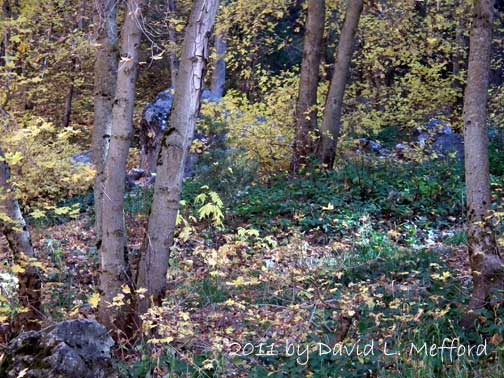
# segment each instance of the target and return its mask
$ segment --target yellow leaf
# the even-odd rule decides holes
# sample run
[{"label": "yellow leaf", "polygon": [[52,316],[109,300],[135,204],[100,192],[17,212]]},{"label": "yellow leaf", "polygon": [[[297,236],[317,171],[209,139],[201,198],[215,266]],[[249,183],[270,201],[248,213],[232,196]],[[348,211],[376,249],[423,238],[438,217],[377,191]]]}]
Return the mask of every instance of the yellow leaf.
[{"label": "yellow leaf", "polygon": [[203,368],[204,370],[208,370],[213,369],[213,360],[208,359],[203,362]]},{"label": "yellow leaf", "polygon": [[436,44],[437,40],[437,38],[427,38],[427,42],[429,45],[433,45]]},{"label": "yellow leaf", "polygon": [[71,311],[69,314],[71,316],[76,316],[79,312],[79,306],[75,306]]},{"label": "yellow leaf", "polygon": [[100,294],[98,293],[94,293],[88,298],[88,302],[91,306],[93,308],[97,308],[100,301]]},{"label": "yellow leaf", "polygon": [[19,265],[17,264],[16,264],[12,266],[11,271],[14,273],[24,273],[25,271],[25,269]]},{"label": "yellow leaf", "polygon": [[46,213],[44,211],[38,210],[36,210],[29,214],[35,219],[38,219],[46,217]]},{"label": "yellow leaf", "polygon": [[329,211],[334,210],[334,206],[330,203],[328,203],[328,205],[324,207],[323,205],[322,210],[327,211]]},{"label": "yellow leaf", "polygon": [[225,333],[229,335],[229,334],[233,334],[231,333],[235,330],[234,329],[233,327],[229,327],[225,329]]},{"label": "yellow leaf", "polygon": [[131,292],[130,287],[126,285],[123,285],[121,289],[124,294],[130,294]]},{"label": "yellow leaf", "polygon": [[148,343],[153,344],[163,343],[164,344],[168,344],[172,342],[174,340],[173,337],[165,337],[167,338],[157,339],[155,338],[148,340]]}]

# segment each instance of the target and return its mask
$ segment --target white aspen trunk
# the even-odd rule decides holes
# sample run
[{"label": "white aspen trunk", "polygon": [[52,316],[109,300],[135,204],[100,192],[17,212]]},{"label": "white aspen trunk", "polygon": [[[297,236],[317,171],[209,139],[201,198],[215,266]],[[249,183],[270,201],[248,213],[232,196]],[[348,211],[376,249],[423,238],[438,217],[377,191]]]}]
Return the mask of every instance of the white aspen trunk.
[{"label": "white aspen trunk", "polygon": [[185,33],[181,62],[178,74],[174,104],[169,123],[169,128],[165,134],[161,144],[161,150],[157,165],[157,177],[154,189],[153,203],[149,219],[147,235],[144,240],[137,280],[137,287],[147,289],[146,297],[138,302],[138,310],[140,314],[144,313],[149,307],[151,299],[159,304],[166,286],[166,277],[170,252],[174,239],[174,234],[181,193],[184,165],[193,136],[196,121],[199,110],[205,68],[208,58],[208,42],[219,4],[219,0],[195,0],[193,6],[189,24]]},{"label": "white aspen trunk", "polygon": [[[7,218],[0,223],[0,231],[6,238],[15,260],[24,268],[24,272],[18,273],[19,287],[18,297],[21,305],[29,310],[16,316],[15,328],[19,329],[23,328],[32,329],[38,328],[37,320],[41,318],[41,279],[38,270],[32,266],[26,266],[26,258],[31,258],[35,257],[28,228],[15,195],[15,191],[10,182],[10,169],[6,161],[2,149],[0,149],[0,212]],[[0,113],[5,113],[2,108]]]},{"label": "white aspen trunk", "polygon": [[168,10],[168,21],[170,22],[168,30],[168,39],[170,43],[169,63],[170,63],[171,86],[174,87],[176,86],[176,80],[178,69],[179,64],[176,51],[177,44],[176,31],[171,21],[176,17],[176,0],[167,0]]},{"label": "white aspen trunk", "polygon": [[112,112],[111,138],[109,150],[105,165],[104,195],[102,207],[103,236],[101,248],[101,256],[100,288],[102,295],[99,308],[99,317],[102,323],[110,328],[115,324],[123,329],[125,320],[124,310],[110,307],[114,297],[121,293],[121,286],[130,283],[127,262],[127,241],[123,210],[127,161],[130,143],[133,133],[133,117],[140,45],[142,33],[140,25],[143,0],[128,0],[125,19],[121,32],[121,59],[119,63],[115,96]]},{"label": "white aspen trunk", "polygon": [[96,244],[100,250],[102,239],[102,211],[104,176],[104,164],[108,151],[110,139],[112,119],[112,110],[114,99],[117,76],[118,54],[118,40],[116,0],[96,0],[96,14],[94,18],[97,50],[94,71],[94,126],[92,138],[93,150],[93,161],[96,171],[96,176],[94,185]]}]

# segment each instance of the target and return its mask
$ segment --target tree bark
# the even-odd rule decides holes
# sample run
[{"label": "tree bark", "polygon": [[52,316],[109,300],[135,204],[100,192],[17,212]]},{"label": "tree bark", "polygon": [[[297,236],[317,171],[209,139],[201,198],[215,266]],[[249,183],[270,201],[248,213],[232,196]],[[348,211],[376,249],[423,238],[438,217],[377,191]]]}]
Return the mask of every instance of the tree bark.
[{"label": "tree bark", "polygon": [[168,31],[168,39],[170,43],[170,50],[169,57],[171,80],[171,86],[174,87],[176,86],[176,80],[179,64],[176,51],[177,41],[176,35],[176,31],[172,21],[176,15],[176,0],[167,0],[168,8],[168,20],[169,24]]},{"label": "tree bark", "polygon": [[300,166],[306,164],[307,160],[314,152],[314,133],[317,128],[317,92],[319,80],[319,71],[322,54],[322,43],[324,31],[325,9],[325,0],[308,0],[308,12],[305,31],[303,53],[303,58],[300,78],[298,98],[296,108],[296,137],[293,148],[293,155],[291,163],[291,173],[298,173]]},{"label": "tree bark", "polygon": [[141,315],[149,308],[151,298],[156,302],[160,301],[165,289],[170,249],[173,244],[176,221],[181,193],[184,165],[193,136],[196,121],[200,105],[200,98],[203,86],[204,71],[208,58],[208,40],[212,29],[219,4],[219,0],[195,0],[193,6],[189,24],[185,33],[181,62],[178,75],[173,109],[170,118],[169,127],[162,140],[160,153],[157,165],[157,177],[154,189],[153,202],[149,219],[147,234],[144,240],[142,254],[139,266],[137,281],[137,287],[147,289],[146,297],[138,301],[138,310]]},{"label": "tree bark", "polygon": [[104,196],[102,206],[103,237],[101,248],[101,263],[100,286],[102,297],[99,308],[99,317],[102,323],[110,328],[114,325],[124,329],[124,311],[118,308],[110,307],[114,297],[121,293],[122,285],[130,283],[127,260],[127,241],[123,210],[127,161],[130,143],[133,133],[133,117],[139,56],[139,49],[142,33],[140,26],[143,0],[128,0],[125,19],[121,32],[121,58],[118,69],[115,97],[112,110],[111,140],[108,154],[105,164]]},{"label": "tree bark", "polygon": [[466,188],[468,211],[467,219],[468,223],[469,256],[473,275],[473,292],[469,307],[474,310],[482,308],[487,302],[493,289],[502,287],[503,279],[502,260],[500,256],[491,220],[491,195],[489,175],[488,138],[486,123],[487,112],[486,108],[489,83],[489,76],[494,8],[494,0],[479,0],[474,4],[472,29],[470,39],[470,47],[467,83],[464,96],[464,112],[465,164]]},{"label": "tree bark", "polygon": [[343,99],[353,51],[354,40],[363,6],[363,0],[353,0],[348,2],[348,6],[336,54],[334,71],[326,101],[322,125],[320,131],[320,139],[318,157],[326,168],[331,169],[334,163],[337,143],[341,128],[341,119],[343,103]]},{"label": "tree bark", "polygon": [[211,85],[211,90],[213,97],[219,99],[223,97],[225,89],[226,73],[226,65],[225,58],[227,47],[227,43],[224,34],[218,34],[215,39],[216,59],[212,76]]},{"label": "tree bark", "polygon": [[[30,266],[28,259],[35,257],[28,228],[23,216],[18,202],[15,196],[15,192],[10,182],[10,169],[6,161],[2,150],[0,147],[0,211],[3,216],[0,225],[0,230],[6,238],[10,248],[13,253],[15,261],[24,268],[24,272],[18,273],[19,287],[19,291],[18,295],[21,306],[27,308],[27,312],[21,313],[16,317],[15,328],[19,329],[23,328],[32,329],[38,328],[37,320],[41,318],[41,278],[37,268]],[[0,109],[4,114],[3,109]]]},{"label": "tree bark", "polygon": [[65,105],[62,124],[63,127],[68,127],[70,123],[71,119],[72,107],[74,92],[74,76],[76,73],[76,57],[72,58],[72,65],[71,74],[72,76],[71,80],[66,97],[65,98]]},{"label": "tree bark", "polygon": [[104,176],[104,164],[108,151],[110,140],[112,117],[112,110],[115,92],[117,76],[118,54],[117,44],[118,40],[116,0],[100,0],[95,2],[97,8],[94,22],[95,28],[97,50],[94,71],[95,80],[94,87],[94,104],[95,110],[92,140],[93,146],[93,160],[96,171],[96,175],[94,187],[96,242],[97,248],[100,249],[102,238],[102,211]]}]

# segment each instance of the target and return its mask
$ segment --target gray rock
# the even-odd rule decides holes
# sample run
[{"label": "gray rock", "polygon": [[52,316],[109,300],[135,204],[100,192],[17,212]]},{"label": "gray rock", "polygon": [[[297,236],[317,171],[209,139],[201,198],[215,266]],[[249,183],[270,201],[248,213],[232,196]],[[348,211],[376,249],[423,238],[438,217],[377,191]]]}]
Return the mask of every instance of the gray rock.
[{"label": "gray rock", "polygon": [[452,155],[452,153],[457,160],[462,160],[464,156],[464,141],[462,136],[454,132],[450,125],[447,123],[438,119],[432,119],[423,127],[415,130],[414,135],[416,142],[422,147],[432,151],[444,157],[447,157]]},{"label": "gray rock", "polygon": [[168,123],[170,113],[173,105],[174,95],[174,88],[169,88],[159,94],[154,101],[145,107],[143,116],[143,120],[147,125],[154,126],[158,129],[162,131],[166,131]]},{"label": "gray rock", "polygon": [[[154,101],[145,107],[143,117],[143,121],[149,126],[154,127],[163,132],[167,130],[170,115],[174,100],[175,88],[169,88],[161,92],[160,92]],[[201,95],[201,101],[207,101],[211,102],[218,101],[218,98],[214,97],[209,89],[204,89]]]},{"label": "gray rock", "polygon": [[145,172],[143,169],[138,168],[134,168],[130,170],[127,175],[127,180],[133,181],[137,181],[138,180],[142,177],[144,176]]},{"label": "gray rock", "polygon": [[358,141],[359,148],[367,152],[372,152],[380,154],[383,150],[383,146],[379,143],[376,141],[372,140],[368,138],[359,138]]},{"label": "gray rock", "polygon": [[0,377],[15,378],[21,376],[28,378],[113,378],[118,376],[113,366],[111,356],[111,348],[114,343],[104,326],[93,320],[72,320],[59,323],[40,331],[31,331],[22,333],[8,344],[6,354],[0,368]]},{"label": "gray rock", "polygon": [[92,151],[90,150],[72,156],[72,160],[76,163],[87,164],[91,164],[93,163],[92,158]]},{"label": "gray rock", "polygon": [[[147,175],[155,173],[157,157],[159,153],[161,140],[168,127],[170,115],[173,105],[175,91],[172,87],[160,92],[154,101],[145,107],[140,127],[139,134],[141,153],[141,167]],[[214,96],[210,90],[206,89],[202,91],[201,102],[215,102],[220,99]],[[191,167],[186,167],[185,172],[185,178],[194,171]],[[188,160],[189,165],[198,157],[192,153]],[[195,137],[198,138],[197,134]]]},{"label": "gray rock", "polygon": [[464,143],[462,135],[451,133],[453,134],[443,134],[437,136],[432,144],[432,148],[435,152],[444,156],[449,156],[453,154],[457,160],[462,160],[464,157]]}]

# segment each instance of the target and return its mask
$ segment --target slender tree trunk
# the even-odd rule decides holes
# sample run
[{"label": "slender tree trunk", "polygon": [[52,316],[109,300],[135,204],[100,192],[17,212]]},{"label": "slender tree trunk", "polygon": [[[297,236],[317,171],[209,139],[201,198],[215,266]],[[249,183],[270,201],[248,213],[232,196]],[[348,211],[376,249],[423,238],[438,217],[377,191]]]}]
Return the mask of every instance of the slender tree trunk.
[{"label": "slender tree trunk", "polygon": [[[65,106],[64,110],[62,126],[64,127],[68,127],[70,123],[71,119],[73,99],[75,90],[75,77],[77,73],[77,59],[74,55],[71,60],[70,83],[67,94],[65,98]],[[77,28],[80,31],[82,31],[84,27],[84,17],[86,9],[86,4],[87,0],[82,0],[78,17]]]},{"label": "slender tree trunk", "polygon": [[167,0],[168,8],[168,20],[169,24],[168,31],[168,38],[170,45],[169,60],[170,66],[171,82],[171,86],[174,87],[176,86],[176,80],[179,64],[176,51],[177,44],[176,31],[172,21],[175,19],[176,13],[176,0]]},{"label": "slender tree trunk", "polygon": [[[0,47],[0,67],[6,67],[9,62],[10,35],[10,31],[8,27],[6,27],[3,33],[2,40]],[[1,107],[5,107],[8,103],[10,99],[10,69],[6,69],[6,72],[4,72],[4,78],[1,83],[3,94],[0,98],[2,100]],[[12,5],[9,0],[5,0],[2,5],[2,12],[0,22],[4,21],[9,21],[14,18],[13,13]]]},{"label": "slender tree trunk", "polygon": [[490,296],[492,289],[502,288],[503,280],[502,260],[500,256],[493,228],[491,224],[491,195],[489,177],[488,140],[486,121],[487,113],[486,109],[488,92],[494,5],[494,0],[477,0],[474,6],[472,29],[470,39],[470,47],[467,84],[465,89],[464,102],[465,172],[468,210],[468,228],[469,254],[473,276],[474,287],[470,305],[470,309],[479,309],[483,307]]},{"label": "slender tree trunk", "polygon": [[324,31],[325,9],[325,0],[308,0],[308,13],[305,31],[303,54],[298,97],[296,108],[296,137],[293,148],[293,155],[291,163],[291,173],[297,173],[301,165],[305,164],[308,158],[313,154],[314,148],[314,133],[317,128],[317,93],[319,78],[319,71],[322,53],[322,43]]},{"label": "slender tree trunk", "polygon": [[103,237],[101,248],[101,263],[100,286],[102,297],[99,308],[99,318],[106,326],[111,327],[114,323],[122,329],[124,325],[124,311],[110,307],[114,297],[121,293],[122,285],[130,283],[128,271],[127,256],[127,241],[123,210],[127,161],[130,143],[133,133],[133,117],[139,56],[139,49],[142,33],[140,26],[143,0],[128,0],[125,19],[121,32],[121,58],[118,69],[115,97],[112,112],[111,140],[108,154],[105,164],[104,196],[102,206]]},{"label": "slender tree trunk", "polygon": [[216,58],[211,83],[211,90],[213,97],[218,98],[222,98],[224,94],[225,89],[226,73],[226,65],[225,58],[227,47],[227,43],[224,34],[220,34],[215,37]]},{"label": "slender tree trunk", "polygon": [[200,98],[203,86],[204,72],[208,57],[208,40],[212,29],[219,4],[219,0],[195,0],[193,6],[189,24],[185,33],[181,62],[178,75],[173,109],[170,117],[169,128],[165,134],[161,144],[161,149],[157,169],[157,177],[154,189],[153,202],[149,218],[148,229],[143,245],[143,249],[138,272],[137,287],[147,289],[147,296],[138,302],[138,309],[140,314],[145,312],[149,306],[151,297],[156,303],[160,301],[166,286],[166,278],[170,249],[173,244],[175,227],[181,193],[184,165],[193,136],[196,120],[200,105]]},{"label": "slender tree trunk", "polygon": [[[19,329],[24,328],[33,329],[38,328],[39,324],[35,321],[41,318],[41,279],[37,268],[30,266],[28,259],[35,257],[28,228],[23,216],[13,188],[10,182],[10,170],[3,152],[0,148],[0,211],[4,216],[0,225],[0,231],[5,236],[14,255],[14,260],[24,268],[24,272],[18,273],[19,285],[19,299],[21,306],[27,308],[27,312],[21,313],[16,317],[15,328]],[[0,109],[1,113],[7,114],[3,109]]]},{"label": "slender tree trunk", "polygon": [[[460,75],[464,65],[464,53],[466,49],[466,43],[464,37],[464,31],[466,27],[465,12],[465,0],[457,0],[455,3],[456,26],[455,24],[455,43],[452,54],[452,87],[460,95],[456,97],[454,103],[447,109],[453,124],[456,123],[459,116],[458,107],[463,107],[464,98],[463,94],[464,90],[464,82]],[[459,15],[459,10],[462,13]]]},{"label": "slender tree trunk", "polygon": [[[455,41],[454,40],[455,45],[452,57],[452,73],[454,77],[452,87],[463,91],[464,83],[463,79],[460,76],[462,70],[466,68],[465,52],[468,46],[463,32],[469,27],[468,17],[470,16],[471,10],[468,5],[464,0],[457,0],[455,5],[456,12]],[[463,100],[462,98],[459,105],[463,105]]]},{"label": "slender tree trunk", "polygon": [[[0,67],[4,67],[7,63],[7,58],[6,58],[8,51],[9,37],[9,31],[7,27],[3,32],[2,39],[0,45]],[[9,0],[5,0],[2,4],[1,15],[0,21],[8,21],[11,17],[11,9]]]},{"label": "slender tree trunk", "polygon": [[354,40],[363,6],[363,0],[353,0],[348,2],[348,6],[337,50],[334,71],[326,101],[323,120],[320,131],[319,158],[326,168],[331,169],[334,163],[337,142],[341,128],[341,119],[343,103],[343,99],[353,51]]},{"label": "slender tree trunk", "polygon": [[117,45],[118,41],[116,0],[99,0],[95,2],[97,8],[94,22],[96,30],[96,39],[97,51],[94,72],[95,79],[94,88],[94,104],[95,110],[93,136],[93,160],[96,171],[94,189],[97,249],[100,249],[102,238],[102,210],[104,179],[104,164],[108,151],[110,140],[112,117],[112,112],[117,78],[118,50]]},{"label": "slender tree trunk", "polygon": [[459,77],[464,58],[465,43],[464,39],[463,32],[465,28],[464,16],[462,14],[457,22],[455,33],[455,50],[452,58],[453,60],[452,65],[453,63],[452,73],[454,77],[453,88],[461,88],[462,84]]},{"label": "slender tree trunk", "polygon": [[76,57],[72,58],[72,65],[71,74],[72,76],[71,81],[65,100],[65,106],[64,110],[62,126],[64,127],[68,127],[70,123],[71,119],[72,107],[74,92],[74,77],[76,73]]}]

